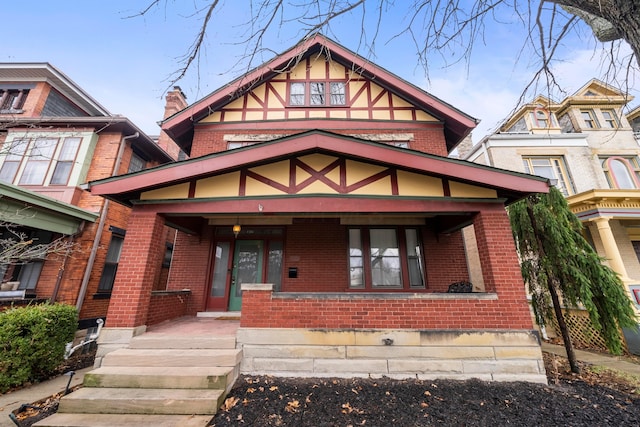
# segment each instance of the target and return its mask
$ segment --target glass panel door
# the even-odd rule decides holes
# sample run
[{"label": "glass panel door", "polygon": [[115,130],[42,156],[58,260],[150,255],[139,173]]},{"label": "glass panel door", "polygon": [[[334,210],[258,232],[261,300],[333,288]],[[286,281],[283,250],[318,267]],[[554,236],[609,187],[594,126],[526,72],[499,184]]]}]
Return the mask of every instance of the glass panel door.
[{"label": "glass panel door", "polygon": [[229,303],[228,311],[239,311],[241,307],[241,295],[242,297],[241,285],[245,283],[262,283],[263,241],[243,240],[237,240],[235,246]]}]

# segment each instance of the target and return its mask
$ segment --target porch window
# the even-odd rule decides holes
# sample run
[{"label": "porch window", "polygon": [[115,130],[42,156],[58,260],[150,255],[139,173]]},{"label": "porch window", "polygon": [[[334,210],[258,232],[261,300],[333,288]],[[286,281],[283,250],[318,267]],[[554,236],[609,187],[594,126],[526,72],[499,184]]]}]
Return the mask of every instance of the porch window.
[{"label": "porch window", "polygon": [[350,274],[350,289],[385,289],[424,288],[424,274],[421,247],[416,229],[404,229],[402,233],[397,229],[381,229],[355,228],[349,230],[349,236],[350,248],[349,252]]},{"label": "porch window", "polygon": [[98,288],[98,292],[105,293],[111,292],[113,287],[124,240],[124,236],[119,234],[112,234],[110,245],[108,249],[102,274]]},{"label": "porch window", "polygon": [[[16,281],[20,282],[18,289],[23,290],[32,290],[36,289],[44,263],[45,253],[43,251],[35,254],[29,259],[22,259],[16,260],[16,263],[0,264],[0,279],[8,281]],[[20,228],[12,231],[4,230],[0,231],[0,239],[6,242],[13,241],[17,242],[15,232],[24,236],[25,241],[31,241],[33,245],[45,245],[50,244],[53,240],[53,233],[45,230],[32,230]]]}]

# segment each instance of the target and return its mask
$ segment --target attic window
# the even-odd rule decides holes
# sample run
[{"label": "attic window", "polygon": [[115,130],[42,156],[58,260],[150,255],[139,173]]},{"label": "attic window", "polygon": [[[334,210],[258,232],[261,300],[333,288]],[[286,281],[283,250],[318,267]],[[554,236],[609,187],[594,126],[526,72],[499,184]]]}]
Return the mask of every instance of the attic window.
[{"label": "attic window", "polygon": [[29,91],[28,89],[9,89],[7,90],[0,90],[0,112],[5,113],[9,112],[12,113],[21,113]]},{"label": "attic window", "polygon": [[340,82],[311,81],[313,82],[291,82],[289,89],[289,106],[331,106],[346,105],[346,82]]}]

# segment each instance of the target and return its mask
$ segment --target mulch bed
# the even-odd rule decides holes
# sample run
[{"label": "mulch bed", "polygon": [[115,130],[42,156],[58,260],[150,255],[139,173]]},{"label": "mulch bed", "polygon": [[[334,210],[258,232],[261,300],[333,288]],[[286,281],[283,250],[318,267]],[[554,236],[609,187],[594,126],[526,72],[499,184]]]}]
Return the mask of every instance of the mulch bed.
[{"label": "mulch bed", "polygon": [[544,354],[550,386],[519,382],[503,383],[474,380],[462,381],[438,380],[432,381],[377,379],[289,379],[260,376],[242,376],[209,426],[219,427],[245,425],[250,426],[294,426],[298,427],[371,426],[542,426],[640,426],[640,393],[634,384],[609,372],[592,373],[583,363],[583,373],[579,375],[569,373],[565,359]]}]

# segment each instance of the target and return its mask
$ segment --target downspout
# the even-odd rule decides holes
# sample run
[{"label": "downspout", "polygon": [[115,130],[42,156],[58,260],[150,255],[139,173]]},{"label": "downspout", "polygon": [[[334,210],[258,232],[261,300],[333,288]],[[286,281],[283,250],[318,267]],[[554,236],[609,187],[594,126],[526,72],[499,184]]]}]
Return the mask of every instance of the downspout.
[{"label": "downspout", "polygon": [[[101,240],[109,206],[111,200],[105,199],[100,215],[98,226],[87,265],[85,271],[79,292],[76,308],[79,314],[81,309],[87,292],[88,284],[95,261],[100,242]],[[111,176],[116,176],[122,160],[126,144],[126,140],[139,137],[139,132],[135,132],[134,134],[122,137],[115,163]]]},{"label": "downspout", "polygon": [[[66,266],[67,261],[70,255],[72,247],[69,246],[66,251],[64,256],[63,261],[58,271],[55,284],[53,293],[51,297],[51,302],[54,303],[56,302],[60,287],[62,279]],[[72,243],[75,235],[70,235],[67,239],[70,246]],[[84,222],[83,225],[84,228]]]}]

